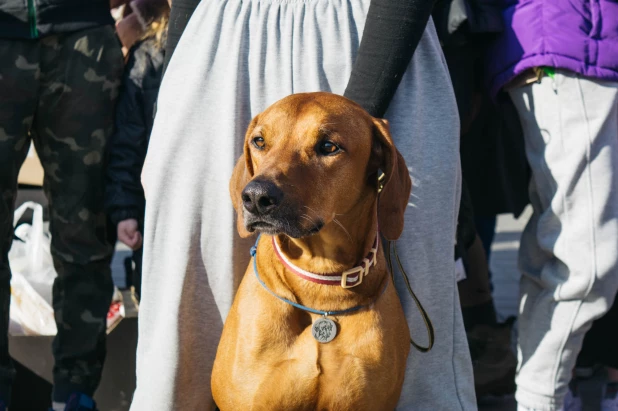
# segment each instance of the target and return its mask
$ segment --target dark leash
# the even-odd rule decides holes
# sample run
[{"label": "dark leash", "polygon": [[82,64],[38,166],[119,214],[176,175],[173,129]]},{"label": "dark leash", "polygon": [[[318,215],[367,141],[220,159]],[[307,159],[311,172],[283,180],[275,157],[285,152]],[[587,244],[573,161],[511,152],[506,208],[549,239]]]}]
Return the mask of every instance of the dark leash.
[{"label": "dark leash", "polygon": [[429,352],[433,347],[435,340],[434,330],[432,322],[420,301],[412,289],[408,276],[403,267],[398,254],[395,242],[391,241],[386,241],[386,256],[388,268],[394,285],[395,283],[394,272],[391,255],[391,246],[392,246],[397,264],[402,277],[406,285],[408,292],[413,299],[424,321],[428,336],[428,346],[422,346],[416,343],[410,335],[410,344],[419,351],[423,353]]},{"label": "dark leash", "polygon": [[[428,336],[428,345],[424,347],[416,343],[410,335],[410,344],[419,351],[423,353],[429,352],[432,348],[435,341],[434,329],[430,318],[412,288],[407,274],[404,269],[399,257],[394,241],[385,241],[386,245],[385,250],[385,254],[389,271],[394,285],[395,285],[394,272],[391,255],[391,246],[392,246],[399,269],[407,288],[408,292],[415,302],[424,321]],[[380,194],[383,188],[386,175],[382,172],[378,178],[378,194]]]}]

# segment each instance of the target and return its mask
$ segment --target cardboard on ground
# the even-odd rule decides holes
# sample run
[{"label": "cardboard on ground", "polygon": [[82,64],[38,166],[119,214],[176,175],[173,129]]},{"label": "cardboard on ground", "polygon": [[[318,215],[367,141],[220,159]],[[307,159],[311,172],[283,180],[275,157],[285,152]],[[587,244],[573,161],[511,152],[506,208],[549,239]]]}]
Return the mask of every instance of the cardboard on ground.
[{"label": "cardboard on ground", "polygon": [[27,156],[20,170],[18,178],[18,183],[20,184],[38,186],[42,186],[44,173],[39,159],[37,155],[33,145],[31,145]]}]

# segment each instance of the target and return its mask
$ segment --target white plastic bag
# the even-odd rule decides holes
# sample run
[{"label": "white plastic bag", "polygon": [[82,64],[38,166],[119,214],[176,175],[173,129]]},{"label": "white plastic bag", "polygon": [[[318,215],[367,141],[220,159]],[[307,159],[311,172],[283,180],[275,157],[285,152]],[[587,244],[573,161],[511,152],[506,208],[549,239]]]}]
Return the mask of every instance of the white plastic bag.
[{"label": "white plastic bag", "polygon": [[54,280],[57,275],[53,266],[53,262],[50,251],[50,235],[46,232],[43,220],[43,209],[41,205],[33,202],[26,202],[15,211],[14,220],[15,226],[28,208],[33,210],[32,224],[23,224],[15,229],[15,234],[19,239],[14,239],[9,255],[9,262],[12,273],[11,287],[10,328],[11,335],[55,335],[56,329],[52,304],[52,288]]},{"label": "white plastic bag", "polygon": [[22,224],[15,229],[15,236],[19,239],[14,239],[9,254],[9,261],[12,272],[21,274],[38,294],[51,306],[52,302],[52,286],[57,275],[54,268],[50,248],[50,236],[45,229],[43,218],[43,208],[40,204],[33,202],[26,202],[17,209],[14,214],[14,227],[29,208],[33,210],[32,224]]},{"label": "white plastic bag", "polygon": [[11,296],[10,313],[9,334],[13,336],[36,336],[41,335],[50,336],[55,335],[57,331],[52,307],[37,293],[23,276],[17,272],[13,272],[11,282]]}]

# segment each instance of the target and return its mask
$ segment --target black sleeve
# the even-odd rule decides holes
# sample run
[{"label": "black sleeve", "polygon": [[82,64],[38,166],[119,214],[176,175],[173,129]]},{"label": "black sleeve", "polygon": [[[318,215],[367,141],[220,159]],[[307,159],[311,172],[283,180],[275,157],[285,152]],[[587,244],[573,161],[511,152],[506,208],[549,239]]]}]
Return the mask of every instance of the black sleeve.
[{"label": "black sleeve", "polygon": [[145,202],[143,189],[141,183],[141,172],[146,154],[149,132],[144,114],[144,104],[142,84],[143,77],[148,71],[149,60],[145,60],[144,53],[133,53],[127,63],[123,80],[122,91],[116,106],[115,130],[108,143],[105,194],[105,208],[114,224],[126,219],[133,218],[141,220],[143,216]]},{"label": "black sleeve", "polygon": [[165,72],[170,59],[178,43],[180,38],[186,27],[189,20],[200,1],[201,0],[174,0],[171,7],[165,56],[164,71]]},{"label": "black sleeve", "polygon": [[364,30],[357,57],[344,96],[358,103],[372,115],[376,117],[383,117],[420,40],[423,34],[431,13],[435,0],[371,0]]}]

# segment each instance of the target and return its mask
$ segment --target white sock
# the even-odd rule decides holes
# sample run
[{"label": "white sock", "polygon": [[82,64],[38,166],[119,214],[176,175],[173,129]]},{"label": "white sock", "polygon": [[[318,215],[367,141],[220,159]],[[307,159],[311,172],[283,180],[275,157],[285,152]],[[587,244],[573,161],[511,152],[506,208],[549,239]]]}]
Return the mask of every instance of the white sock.
[{"label": "white sock", "polygon": [[65,411],[66,403],[53,402],[52,405],[52,407],[53,411]]}]

